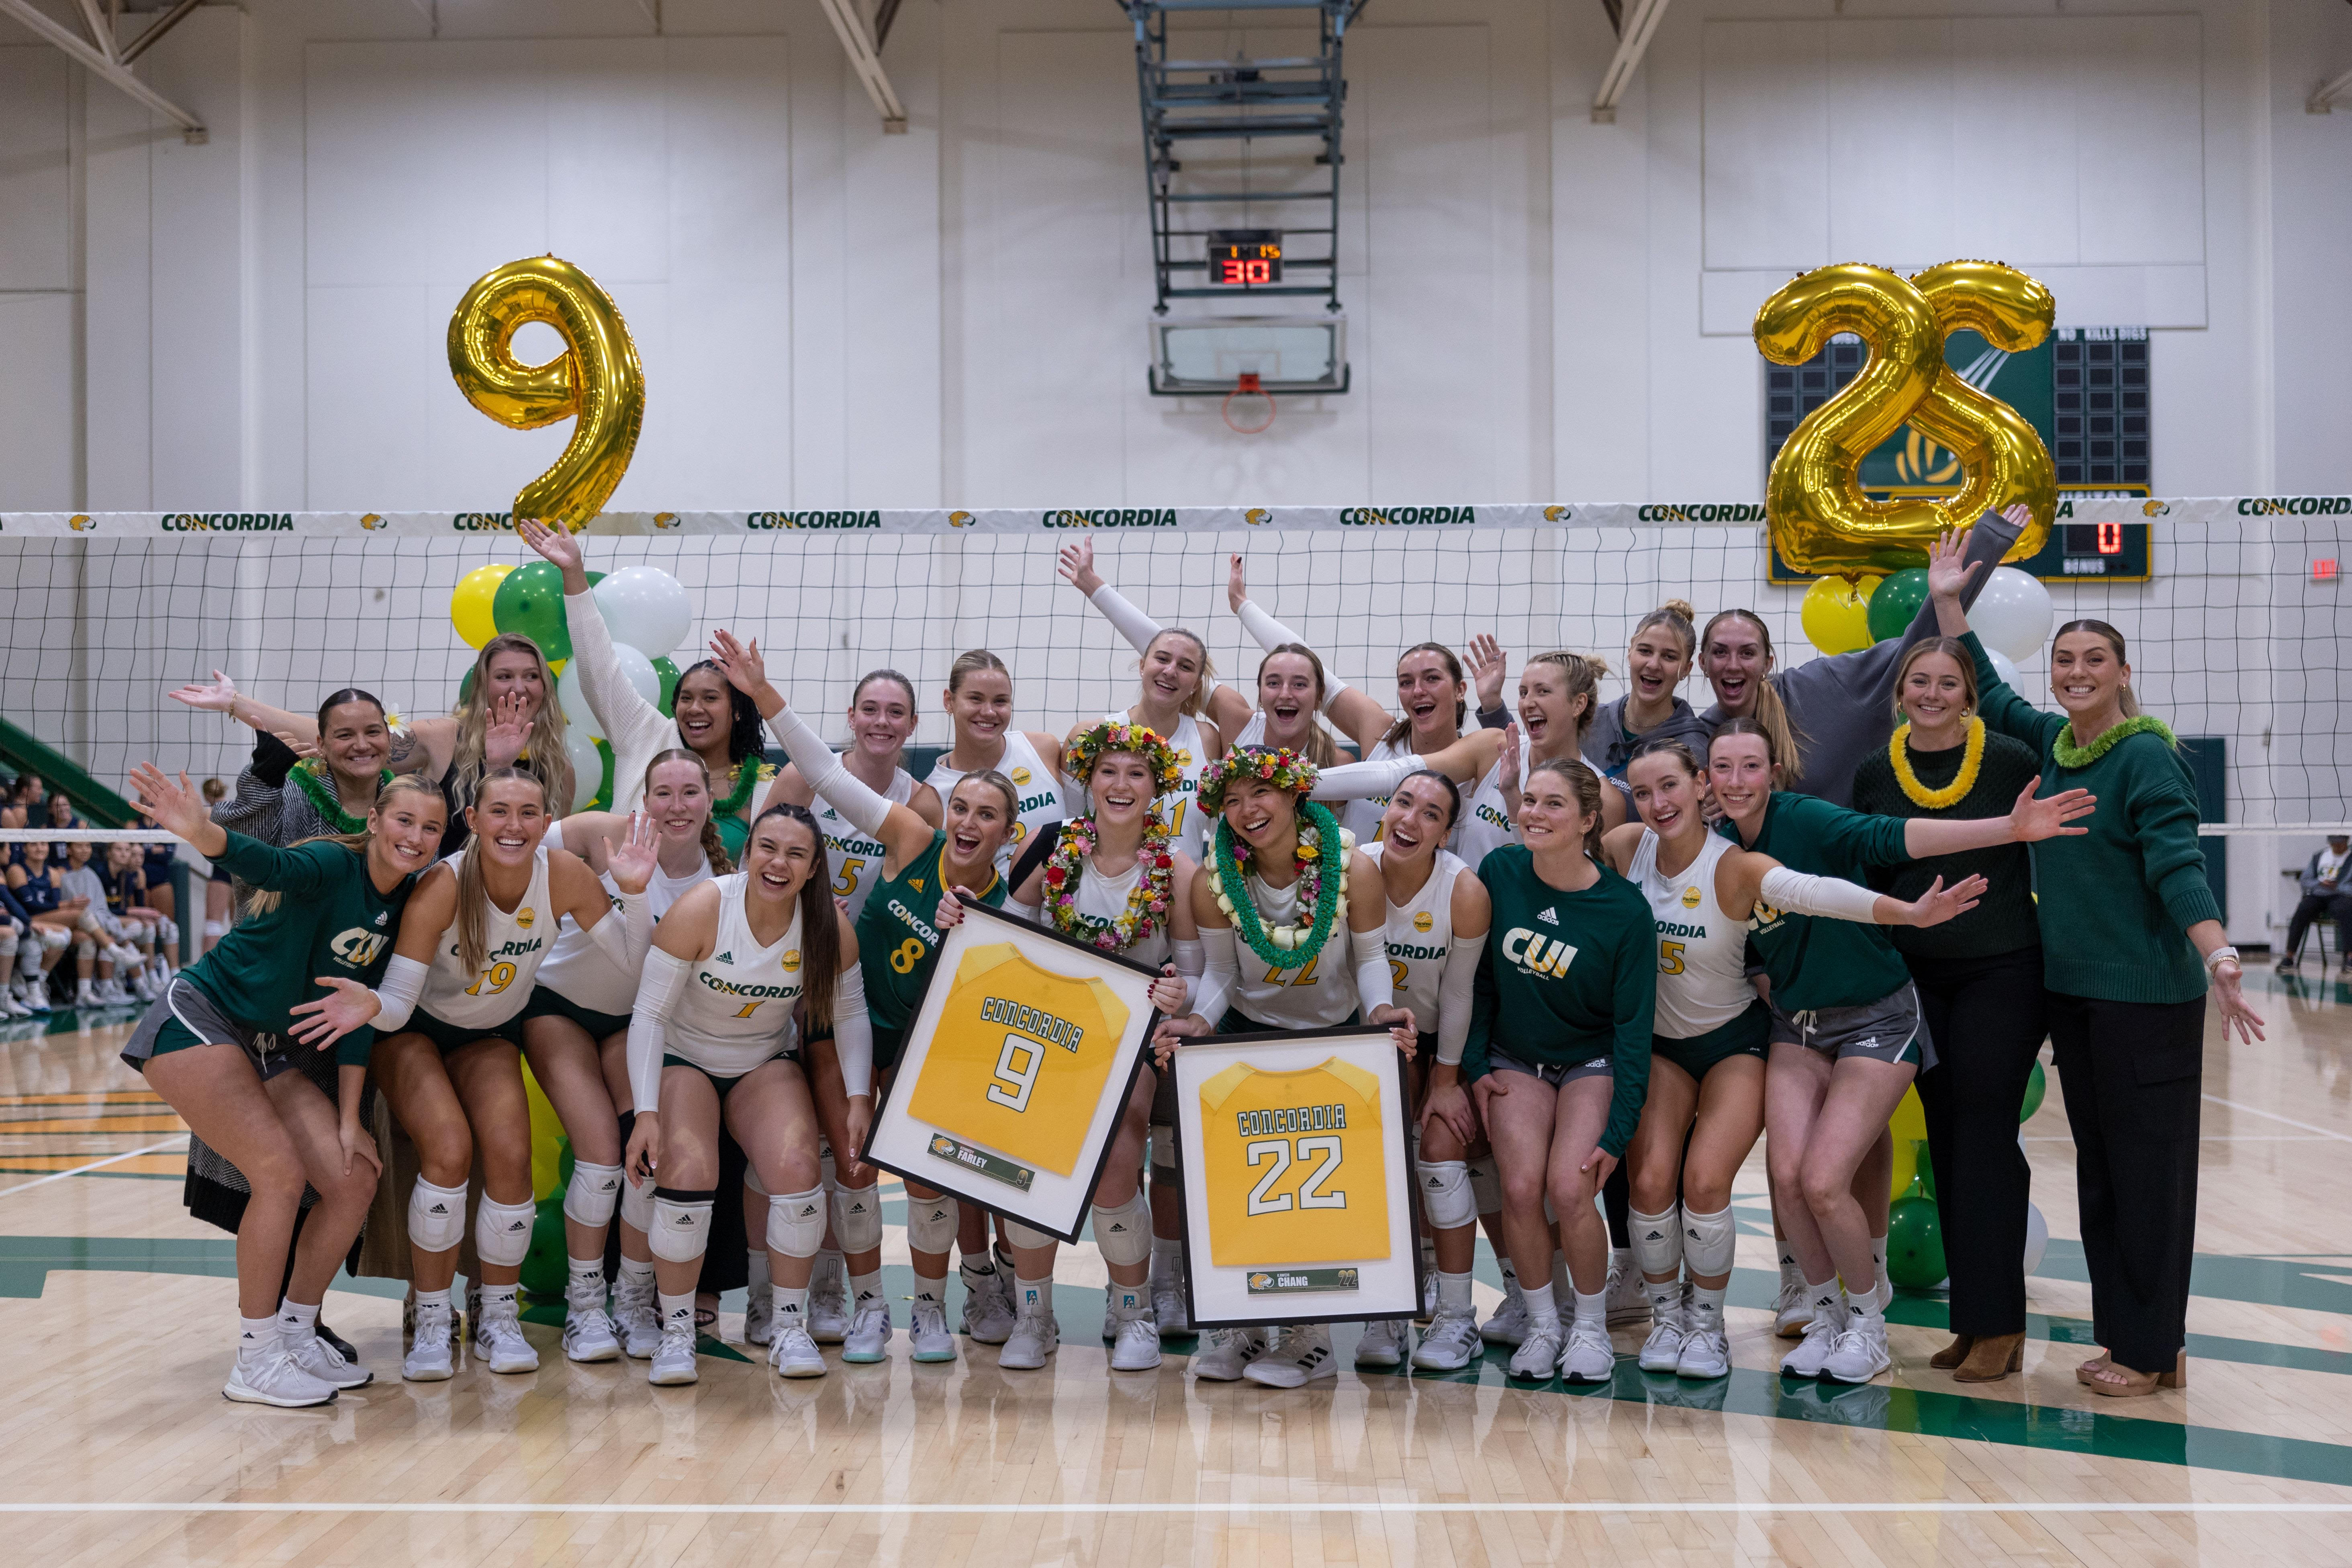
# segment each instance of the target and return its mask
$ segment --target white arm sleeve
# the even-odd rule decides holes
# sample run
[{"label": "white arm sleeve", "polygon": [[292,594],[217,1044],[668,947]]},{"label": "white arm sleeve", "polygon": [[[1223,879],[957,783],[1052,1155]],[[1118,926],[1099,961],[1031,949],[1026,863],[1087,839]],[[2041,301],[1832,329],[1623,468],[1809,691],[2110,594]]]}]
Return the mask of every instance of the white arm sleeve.
[{"label": "white arm sleeve", "polygon": [[[1268,652],[1286,643],[1308,646],[1303,637],[1275,618],[1253,599],[1245,599],[1237,614],[1244,630]],[[1329,667],[1327,659],[1324,671],[1325,691],[1320,710],[1328,714],[1338,698],[1349,688]]]},{"label": "white arm sleeve", "polygon": [[838,975],[833,1010],[834,1037],[845,1095],[850,1097],[871,1096],[873,1077],[873,1051],[872,1032],[860,963],[853,963]]},{"label": "white arm sleeve", "polygon": [[385,974],[375,990],[380,1008],[372,1024],[379,1037],[389,1036],[408,1023],[429,972],[428,964],[395,954],[390,961]]},{"label": "white arm sleeve", "polygon": [[1043,927],[1046,922],[1042,904],[1030,904],[1022,902],[1017,899],[1008,899],[1003,908],[1015,917]]},{"label": "white arm sleeve", "polygon": [[1474,936],[1454,936],[1451,942],[1439,992],[1437,1030],[1437,1059],[1440,1064],[1458,1065],[1466,1044],[1476,971],[1488,937],[1486,932]]},{"label": "white arm sleeve", "polygon": [[770,722],[770,726],[814,794],[835,807],[844,818],[866,833],[878,837],[892,804],[851,774],[837,756],[812,726],[787,705]]},{"label": "white arm sleeve", "polygon": [[1402,757],[1339,764],[1320,770],[1309,795],[1319,801],[1369,798],[1389,795],[1406,778],[1429,769],[1418,756],[1410,754]]},{"label": "white arm sleeve", "polygon": [[1766,872],[1759,888],[1759,900],[1774,908],[1810,916],[1865,923],[1876,923],[1875,909],[1881,895],[1867,888],[1837,879],[1806,874],[1781,866]]},{"label": "white arm sleeve", "polygon": [[688,968],[688,963],[656,947],[648,952],[634,1005],[626,1046],[627,1068],[635,1110],[657,1112],[667,1016]]},{"label": "white arm sleeve", "polygon": [[611,637],[593,592],[565,596],[564,606],[583,695],[604,729],[615,759],[616,795],[630,802],[636,797],[626,783],[633,778],[641,784],[645,766],[658,751],[679,744],[674,722],[622,676]]},{"label": "white arm sleeve", "polygon": [[1239,974],[1235,931],[1230,927],[1220,929],[1203,927],[1199,936],[1203,956],[1203,979],[1194,989],[1190,1010],[1206,1020],[1213,1030],[1227,1009]]},{"label": "white arm sleeve", "polygon": [[1349,943],[1361,1013],[1368,1022],[1374,1008],[1394,1005],[1392,973],[1388,961],[1384,928],[1367,931],[1349,931]]},{"label": "white arm sleeve", "polygon": [[1185,980],[1188,989],[1187,1011],[1191,1010],[1190,995],[1202,990],[1202,980],[1205,968],[1205,954],[1202,942],[1198,938],[1189,941],[1171,938],[1171,960],[1180,978]]},{"label": "white arm sleeve", "polygon": [[599,917],[593,925],[586,928],[586,933],[604,956],[626,973],[639,973],[649,947],[653,926],[649,898],[645,892],[631,894],[622,893],[621,920]]}]

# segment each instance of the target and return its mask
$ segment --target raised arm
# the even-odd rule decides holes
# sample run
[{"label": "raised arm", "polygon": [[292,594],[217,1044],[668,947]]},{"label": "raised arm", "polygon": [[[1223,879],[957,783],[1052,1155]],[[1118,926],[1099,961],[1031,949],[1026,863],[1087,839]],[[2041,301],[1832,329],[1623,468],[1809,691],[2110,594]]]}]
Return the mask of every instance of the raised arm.
[{"label": "raised arm", "polygon": [[572,648],[569,670],[577,669],[583,694],[616,754],[647,754],[676,743],[674,724],[622,675],[614,645],[586,577],[581,544],[575,536],[532,519],[519,519],[515,524],[518,537],[562,573],[565,615]]},{"label": "raised arm", "polygon": [[[1349,686],[1331,668],[1328,659],[1321,659],[1324,668],[1323,713],[1363,752],[1368,752],[1396,720],[1371,697]],[[1245,630],[1267,653],[1285,644],[1308,646],[1303,637],[1279,621],[1247,595],[1243,555],[1234,552],[1229,559],[1228,603]]]}]

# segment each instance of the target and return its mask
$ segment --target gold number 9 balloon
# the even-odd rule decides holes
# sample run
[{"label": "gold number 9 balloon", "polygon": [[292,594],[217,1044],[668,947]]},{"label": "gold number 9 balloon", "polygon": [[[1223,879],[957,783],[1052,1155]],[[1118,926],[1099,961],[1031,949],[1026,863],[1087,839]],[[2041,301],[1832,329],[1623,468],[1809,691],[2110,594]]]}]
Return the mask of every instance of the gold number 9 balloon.
[{"label": "gold number 9 balloon", "polygon": [[[549,256],[509,262],[486,274],[470,287],[450,320],[447,343],[451,373],[469,403],[491,417],[515,428],[531,428],[576,416],[573,437],[555,464],[520,490],[513,502],[513,515],[557,522],[576,532],[600,512],[626,471],[643,422],[643,370],[625,322],[611,299],[589,275],[570,262]],[[512,338],[517,329],[532,321],[551,324],[565,341],[566,353],[538,366],[521,364],[512,353]]]},{"label": "gold number 9 balloon", "polygon": [[[2031,508],[2033,521],[2007,558],[2020,560],[2042,547],[2055,508],[2054,468],[2039,436],[2012,410],[1969,385],[1944,363],[1947,331],[1971,327],[2009,353],[2032,347],[2048,332],[2053,308],[2050,291],[2030,277],[1995,263],[1954,262],[1906,279],[1883,268],[1851,263],[1815,269],[1785,285],[1758,311],[1753,332],[1760,352],[1778,363],[1795,364],[1812,359],[1837,332],[1860,336],[1871,353],[1863,370],[1838,395],[1803,419],[1777,455],[1767,480],[1767,515],[1773,544],[1792,570],[1854,578],[1923,563],[1927,547],[1940,531],[2020,500]],[[1871,451],[1907,423],[1952,450],[1968,472],[1962,491],[1951,499],[1904,498],[1874,502],[1861,491],[1859,467]]]}]

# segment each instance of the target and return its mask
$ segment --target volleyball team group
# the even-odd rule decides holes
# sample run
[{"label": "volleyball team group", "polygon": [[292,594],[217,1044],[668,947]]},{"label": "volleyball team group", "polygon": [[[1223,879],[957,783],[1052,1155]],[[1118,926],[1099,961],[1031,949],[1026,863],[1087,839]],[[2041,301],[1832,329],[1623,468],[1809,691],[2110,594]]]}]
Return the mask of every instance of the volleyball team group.
[{"label": "volleyball team group", "polygon": [[[1928,1363],[1963,1382],[1999,1380],[2021,1365],[2029,1174],[2018,1117],[2042,1041],[2051,1041],[2077,1154],[2077,1200],[2100,1352],[2076,1370],[2094,1393],[2125,1397],[2179,1384],[2195,1213],[2200,1073],[2209,988],[2228,1031],[2261,1037],[2202,868],[2194,787],[2162,721],[2137,710],[2123,634],[2097,620],[2061,626],[2050,648],[2052,713],[2007,688],[1967,626],[1967,605],[2025,520],[1990,516],[1934,549],[1930,603],[1905,637],[1785,669],[1754,613],[1664,605],[1631,628],[1622,697],[1601,700],[1603,659],[1563,651],[1511,662],[1494,639],[1409,647],[1397,659],[1398,710],[1342,682],[1230,572],[1229,605],[1264,652],[1252,690],[1217,680],[1199,635],[1157,625],[1096,573],[1089,542],[1064,550],[1061,574],[1141,655],[1136,701],[1061,737],[1020,728],[1006,666],[983,649],[955,659],[943,694],[955,742],[922,781],[898,765],[924,705],[908,676],[877,668],[856,685],[836,754],[748,637],[719,630],[664,713],[625,679],[572,537],[524,521],[518,533],[563,574],[572,665],[614,754],[612,809],[577,812],[555,682],[538,647],[510,634],[484,644],[458,712],[399,727],[357,688],[305,716],[258,703],[223,677],[171,694],[256,731],[255,761],[218,807],[151,764],[131,778],[142,810],[236,879],[237,922],[155,999],[122,1054],[192,1128],[191,1206],[236,1231],[240,1320],[230,1399],[310,1406],[372,1380],[320,1307],[344,1262],[410,1280],[404,1378],[450,1378],[463,1342],[492,1374],[535,1369],[517,1293],[535,1221],[525,1061],[567,1136],[565,1356],[644,1359],[655,1384],[691,1384],[720,1290],[749,1289],[743,1334],[788,1378],[887,1360],[900,1328],[883,1286],[879,1174],[856,1158],[945,937],[972,902],[1001,908],[1152,968],[1159,1024],[1092,1200],[1111,1375],[1151,1370],[1188,1325],[1170,1057],[1213,1034],[1385,1026],[1408,1058],[1428,1290],[1422,1321],[1365,1323],[1355,1363],[1452,1372],[1502,1345],[1514,1380],[1610,1381],[1613,1329],[1642,1330],[1643,1372],[1726,1377],[1735,1174],[1765,1137],[1787,1377],[1864,1384],[1887,1370],[1889,1115],[1917,1085],[1949,1262],[1951,1342]],[[1009,1370],[1047,1367],[1058,1345],[1054,1237],[907,1181],[908,1355],[952,1362],[948,1267],[960,1265],[961,1332]],[[1295,1388],[1338,1372],[1328,1324],[1213,1330],[1190,1358],[1196,1377]],[[1503,1300],[1482,1322],[1470,1287],[1479,1229],[1501,1260]],[[1703,712],[1678,693],[1695,674],[1712,690]]]}]

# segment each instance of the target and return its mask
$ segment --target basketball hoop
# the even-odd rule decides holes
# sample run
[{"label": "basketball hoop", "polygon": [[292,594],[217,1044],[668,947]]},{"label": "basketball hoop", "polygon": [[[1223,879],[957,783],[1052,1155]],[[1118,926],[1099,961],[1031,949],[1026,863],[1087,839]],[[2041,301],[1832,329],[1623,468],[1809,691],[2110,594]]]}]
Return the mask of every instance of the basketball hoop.
[{"label": "basketball hoop", "polygon": [[[1239,374],[1235,386],[1224,398],[1222,407],[1223,417],[1229,428],[1239,434],[1258,434],[1269,427],[1276,418],[1276,401],[1272,395],[1263,387],[1260,373],[1245,372]],[[1240,418],[1236,417],[1236,400],[1240,400]],[[1263,418],[1255,417],[1262,408]]]}]

